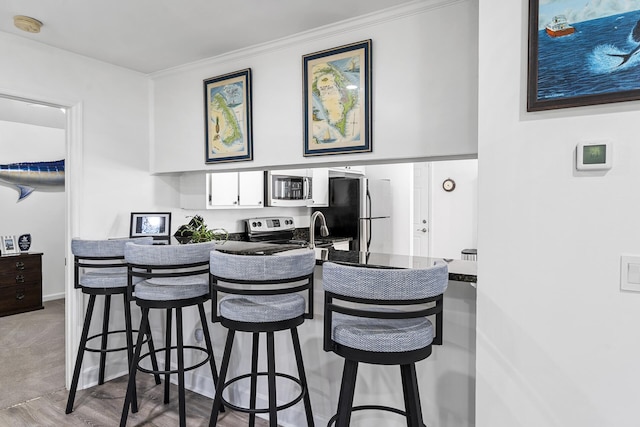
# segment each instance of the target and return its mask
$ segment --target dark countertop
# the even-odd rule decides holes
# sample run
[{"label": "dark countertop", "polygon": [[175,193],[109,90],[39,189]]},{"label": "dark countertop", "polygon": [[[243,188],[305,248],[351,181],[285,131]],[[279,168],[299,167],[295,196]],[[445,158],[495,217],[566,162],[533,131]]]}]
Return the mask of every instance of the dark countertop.
[{"label": "dark countertop", "polygon": [[[442,258],[419,257],[413,256],[375,253],[368,252],[348,251],[320,248],[316,248],[316,262],[318,266],[328,261],[338,262],[362,266],[392,268],[424,268],[432,265],[437,261],[443,261]],[[218,247],[224,252],[248,255],[271,255],[301,248],[297,245],[285,245],[255,242],[228,241]],[[477,265],[475,261],[452,260],[447,260],[449,268],[449,280],[476,284],[477,280]]]}]

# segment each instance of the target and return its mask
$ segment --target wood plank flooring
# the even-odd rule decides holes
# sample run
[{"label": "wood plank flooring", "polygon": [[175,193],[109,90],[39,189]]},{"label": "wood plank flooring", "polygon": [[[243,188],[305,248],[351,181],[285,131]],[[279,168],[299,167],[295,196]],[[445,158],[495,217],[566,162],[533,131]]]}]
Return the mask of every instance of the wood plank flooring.
[{"label": "wood plank flooring", "polygon": [[[45,309],[17,315],[0,318],[0,426],[42,426],[46,427],[61,426],[118,426],[126,389],[126,377],[122,377],[77,393],[73,412],[67,416],[64,412],[68,393],[64,383],[64,300],[45,302]],[[178,425],[177,386],[172,384],[170,404],[164,405],[162,401],[163,385],[156,386],[151,375],[138,374],[139,413],[129,415],[127,426],[172,427]],[[212,400],[187,390],[187,425],[191,427],[208,426]],[[218,421],[218,427],[239,427],[248,425],[247,415],[227,410]],[[267,420],[257,419],[256,426],[268,426]]]}]

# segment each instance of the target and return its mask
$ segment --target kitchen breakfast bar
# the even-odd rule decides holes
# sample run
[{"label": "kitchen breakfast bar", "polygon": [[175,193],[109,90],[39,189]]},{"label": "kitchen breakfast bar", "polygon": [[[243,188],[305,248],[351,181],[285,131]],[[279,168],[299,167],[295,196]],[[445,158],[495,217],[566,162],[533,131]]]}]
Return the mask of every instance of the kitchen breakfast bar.
[{"label": "kitchen breakfast bar", "polygon": [[[313,413],[316,425],[324,427],[336,411],[344,360],[340,356],[323,351],[323,306],[322,263],[330,261],[359,266],[394,268],[421,268],[432,266],[436,262],[447,262],[449,270],[449,282],[444,298],[443,344],[433,346],[433,354],[416,365],[424,423],[429,426],[473,426],[475,409],[475,368],[476,262],[328,249],[315,247],[316,265],[314,276],[314,316],[298,327]],[[358,372],[354,404],[379,404],[401,408],[405,408],[398,366],[376,366],[361,364]],[[274,255],[301,250],[283,245],[234,241],[227,241],[217,247],[223,252],[248,255]],[[238,333],[234,344],[229,372],[230,378],[243,374],[251,364],[251,334]],[[297,369],[290,338],[287,333],[275,334],[277,371],[295,374]],[[406,425],[406,421],[398,415],[379,411],[364,411],[353,415],[352,422],[353,426],[378,424],[389,427]],[[210,373],[203,367],[191,372],[186,379],[187,387],[201,394],[213,398],[215,391]],[[299,404],[278,413],[278,424],[284,426],[302,426],[307,424],[303,406]],[[222,355],[227,331],[218,324],[209,326],[215,355],[218,365]],[[236,386],[228,389],[229,399],[246,406],[249,401],[249,382],[240,381]],[[277,386],[277,401],[288,402],[298,394],[298,386],[279,380]],[[202,327],[197,313],[184,312],[185,336],[194,336]],[[258,384],[257,407],[267,407],[266,384]],[[266,348],[261,340],[260,353],[266,355]],[[162,336],[163,331],[154,329],[152,334]],[[211,310],[209,306],[207,315],[210,320]],[[191,355],[185,354],[187,360]]]}]

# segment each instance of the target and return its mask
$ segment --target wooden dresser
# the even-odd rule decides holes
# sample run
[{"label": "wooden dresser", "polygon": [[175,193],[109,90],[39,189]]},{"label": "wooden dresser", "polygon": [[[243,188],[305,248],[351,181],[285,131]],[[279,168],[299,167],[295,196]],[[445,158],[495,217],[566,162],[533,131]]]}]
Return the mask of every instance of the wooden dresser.
[{"label": "wooden dresser", "polygon": [[20,253],[22,254],[0,256],[0,317],[44,308],[42,304],[42,253]]}]

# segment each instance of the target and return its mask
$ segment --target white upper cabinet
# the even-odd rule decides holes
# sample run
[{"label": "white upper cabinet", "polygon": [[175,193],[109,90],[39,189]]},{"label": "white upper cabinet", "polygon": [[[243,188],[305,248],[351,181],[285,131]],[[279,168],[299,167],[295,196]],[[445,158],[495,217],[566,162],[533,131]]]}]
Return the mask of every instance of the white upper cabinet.
[{"label": "white upper cabinet", "polygon": [[308,200],[307,206],[312,207],[329,207],[329,168],[314,168],[307,170],[308,176],[312,178],[312,189],[311,200]]},{"label": "white upper cabinet", "polygon": [[361,176],[365,174],[365,166],[343,166],[341,167],[333,167],[329,168],[330,176]]},{"label": "white upper cabinet", "polygon": [[264,205],[264,171],[251,171],[249,172],[239,172],[238,181],[238,194],[239,206],[244,208],[253,207],[258,208]]},{"label": "white upper cabinet", "polygon": [[239,182],[238,172],[225,172],[221,173],[215,173],[207,174],[207,180],[209,184],[207,191],[209,204],[208,209],[219,208],[229,208],[237,206],[239,202],[239,189],[238,180]]},{"label": "white upper cabinet", "polygon": [[197,173],[186,173],[181,176],[180,183],[180,206],[185,209],[225,209],[248,208],[263,208],[263,171],[257,171],[245,172]]}]

